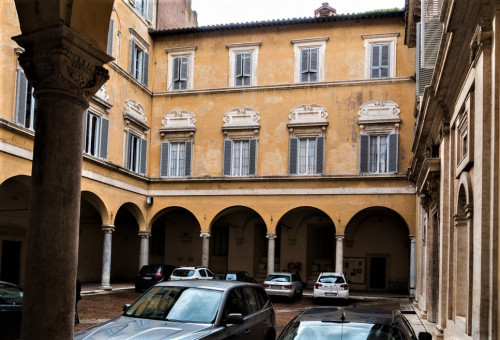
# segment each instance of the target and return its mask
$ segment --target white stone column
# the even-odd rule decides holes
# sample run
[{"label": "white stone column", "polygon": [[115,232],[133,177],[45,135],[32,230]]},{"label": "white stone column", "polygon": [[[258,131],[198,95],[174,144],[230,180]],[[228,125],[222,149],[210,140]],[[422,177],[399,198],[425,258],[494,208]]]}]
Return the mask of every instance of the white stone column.
[{"label": "white stone column", "polygon": [[343,234],[338,234],[334,237],[336,237],[336,255],[335,268],[335,272],[342,273],[343,271],[343,246],[345,235]]},{"label": "white stone column", "polygon": [[409,236],[410,242],[410,266],[409,291],[410,296],[413,297],[415,296],[415,235],[411,235]]},{"label": "white stone column", "polygon": [[140,245],[139,266],[139,270],[143,266],[149,264],[149,239],[151,235],[151,232],[143,231],[139,231],[138,236],[139,234],[140,240]]},{"label": "white stone column", "polygon": [[273,272],[274,272],[275,254],[275,239],[277,238],[277,234],[273,233],[267,233],[265,238],[268,238],[268,250],[267,269],[267,273],[268,275]]},{"label": "white stone column", "polygon": [[211,233],[209,232],[201,232],[199,237],[202,237],[202,252],[201,265],[207,267],[208,267],[209,263],[209,238],[211,237]]},{"label": "white stone column", "polygon": [[112,290],[110,283],[111,262],[112,246],[112,234],[115,229],[115,227],[111,225],[101,226],[104,233],[103,252],[102,269],[102,273],[101,284],[100,288],[106,290]]}]

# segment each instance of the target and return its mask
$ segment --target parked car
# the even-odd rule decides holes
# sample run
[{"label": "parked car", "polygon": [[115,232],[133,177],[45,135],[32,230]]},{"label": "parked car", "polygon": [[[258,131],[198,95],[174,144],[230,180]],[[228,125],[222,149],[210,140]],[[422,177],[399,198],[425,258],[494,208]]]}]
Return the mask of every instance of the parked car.
[{"label": "parked car", "polygon": [[176,267],[172,265],[160,264],[154,264],[150,265],[144,265],[137,274],[135,281],[135,292],[142,292],[146,290],[152,286],[160,282],[168,280],[171,274]]},{"label": "parked car", "polygon": [[349,295],[349,286],[345,277],[343,273],[323,272],[318,277],[314,285],[313,294],[313,299],[326,298],[343,299],[344,301],[348,301]]},{"label": "parked car", "polygon": [[123,314],[107,322],[79,332],[75,334],[75,340],[106,339],[119,339],[123,340],[132,339],[154,340],[159,339],[259,339],[270,340],[276,338],[275,325],[275,313],[269,298],[261,286],[254,284],[235,281],[228,281],[216,280],[211,282],[194,280],[162,282],[151,288],[131,305],[125,305]]},{"label": "parked car", "polygon": [[232,271],[227,271],[219,272],[215,273],[215,274],[213,278],[215,280],[229,280],[247,282],[253,283],[257,283],[254,277],[251,276],[248,272],[244,271],[230,270]]},{"label": "parked car", "polygon": [[212,279],[214,275],[208,268],[202,266],[192,267],[186,267],[185,266],[174,269],[168,280],[186,280],[207,279]]},{"label": "parked car", "polygon": [[[299,340],[322,339],[341,339],[350,340],[359,339],[382,340],[416,340],[417,338],[413,330],[408,321],[400,311],[396,311],[383,309],[365,308],[345,307],[330,307],[328,308],[312,308],[300,314],[290,321],[278,338],[278,340]],[[429,340],[433,338],[429,333],[421,332],[418,337],[419,340]]]},{"label": "parked car", "polygon": [[268,275],[263,285],[267,294],[271,296],[284,296],[290,298],[296,298],[302,296],[303,292],[303,286],[300,278],[298,274],[291,273],[287,272],[276,272]]},{"label": "parked car", "polygon": [[20,338],[22,313],[23,295],[23,291],[21,287],[15,284],[2,281],[0,281],[0,339],[5,340],[12,340]]}]

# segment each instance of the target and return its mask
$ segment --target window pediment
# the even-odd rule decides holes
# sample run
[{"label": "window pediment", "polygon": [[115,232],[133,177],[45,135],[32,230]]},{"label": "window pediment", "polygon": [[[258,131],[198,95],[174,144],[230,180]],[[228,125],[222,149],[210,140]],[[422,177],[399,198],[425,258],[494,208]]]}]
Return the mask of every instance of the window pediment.
[{"label": "window pediment", "polygon": [[195,125],[196,121],[195,115],[191,112],[182,110],[173,110],[165,115],[162,120],[162,127],[160,128],[160,132],[162,139],[166,137],[170,140],[171,138],[178,139],[187,139],[193,136],[196,129]]},{"label": "window pediment", "polygon": [[259,123],[260,117],[257,111],[251,108],[246,108],[242,109],[236,108],[227,112],[224,117],[223,120],[224,123],[222,129],[227,139],[228,138],[256,138],[257,135],[260,128],[260,124]]},{"label": "window pediment", "polygon": [[361,129],[361,133],[387,133],[398,132],[399,126],[401,119],[399,118],[400,110],[398,104],[390,100],[383,100],[381,101],[373,100],[365,103],[360,106],[360,110],[358,112],[359,117],[358,123]]},{"label": "window pediment", "polygon": [[328,115],[326,108],[318,104],[312,104],[310,105],[305,104],[294,107],[291,111],[290,110],[288,127],[292,136],[303,136],[307,135],[316,136],[324,135],[328,123],[327,119]]},{"label": "window pediment", "polygon": [[140,131],[145,134],[148,129],[149,131],[149,126],[146,124],[147,120],[144,108],[138,103],[132,100],[128,99],[125,103],[123,116],[125,121],[125,125],[129,127],[132,125],[136,127]]}]

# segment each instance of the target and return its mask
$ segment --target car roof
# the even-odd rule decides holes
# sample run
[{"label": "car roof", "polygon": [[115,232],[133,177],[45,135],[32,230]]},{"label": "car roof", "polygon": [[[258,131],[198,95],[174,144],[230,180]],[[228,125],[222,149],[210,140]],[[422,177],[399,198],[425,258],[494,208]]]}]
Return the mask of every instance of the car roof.
[{"label": "car roof", "polygon": [[262,287],[256,284],[237,281],[213,280],[181,280],[179,281],[170,281],[158,283],[156,286],[173,286],[191,288],[200,288],[220,290],[227,290],[231,288],[241,286],[241,287],[245,286],[249,286]]},{"label": "car roof", "polygon": [[294,273],[286,272],[273,272],[271,273],[267,276],[272,275],[291,275]]},{"label": "car roof", "polygon": [[343,276],[343,273],[333,272],[322,272],[318,275],[322,276],[320,275],[328,275]]},{"label": "car roof", "polygon": [[[318,307],[316,308],[312,308],[304,312],[296,317],[295,321],[304,322],[319,322],[317,321],[330,322],[350,322],[374,324],[392,325],[395,317],[401,314],[399,311],[394,311],[389,309],[371,308],[341,307],[329,307],[325,308]],[[342,320],[342,316],[345,316],[344,320]]]}]

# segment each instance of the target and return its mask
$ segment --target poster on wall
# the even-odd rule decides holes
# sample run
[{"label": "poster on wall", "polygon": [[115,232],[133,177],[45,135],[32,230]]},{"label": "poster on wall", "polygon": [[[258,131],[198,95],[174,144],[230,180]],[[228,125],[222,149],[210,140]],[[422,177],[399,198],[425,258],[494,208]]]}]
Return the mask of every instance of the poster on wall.
[{"label": "poster on wall", "polygon": [[365,258],[361,257],[345,257],[344,260],[344,270],[345,276],[349,283],[356,284],[365,284]]}]

